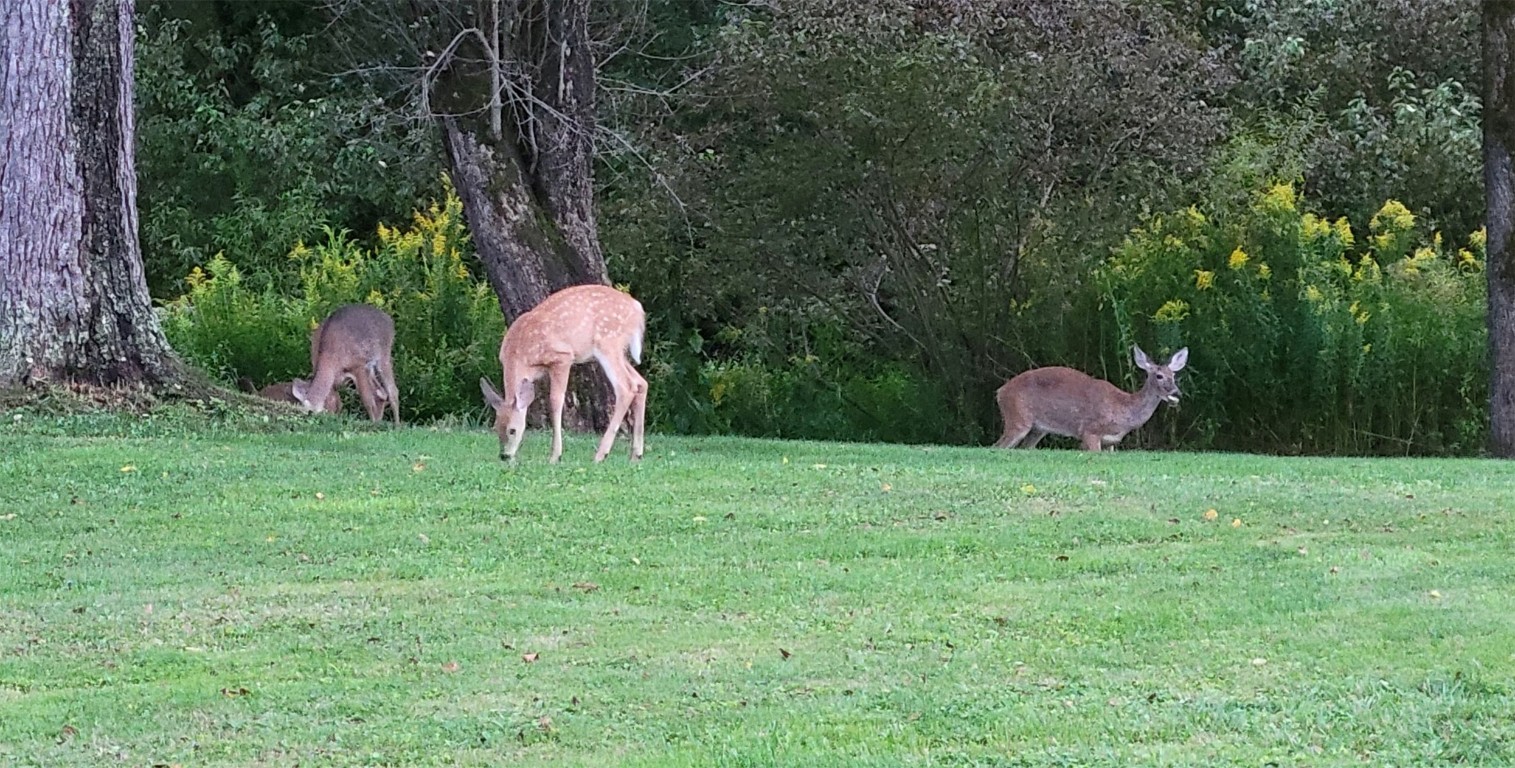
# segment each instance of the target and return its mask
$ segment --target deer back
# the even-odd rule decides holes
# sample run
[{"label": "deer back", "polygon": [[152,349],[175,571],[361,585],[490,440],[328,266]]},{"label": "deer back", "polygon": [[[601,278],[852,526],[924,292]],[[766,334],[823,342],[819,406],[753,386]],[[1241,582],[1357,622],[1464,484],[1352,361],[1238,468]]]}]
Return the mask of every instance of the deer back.
[{"label": "deer back", "polygon": [[510,324],[502,340],[500,358],[508,378],[567,359],[575,363],[587,362],[599,354],[631,352],[634,359],[638,359],[644,325],[644,312],[639,302],[629,295],[609,286],[591,284],[567,288],[553,294]]}]

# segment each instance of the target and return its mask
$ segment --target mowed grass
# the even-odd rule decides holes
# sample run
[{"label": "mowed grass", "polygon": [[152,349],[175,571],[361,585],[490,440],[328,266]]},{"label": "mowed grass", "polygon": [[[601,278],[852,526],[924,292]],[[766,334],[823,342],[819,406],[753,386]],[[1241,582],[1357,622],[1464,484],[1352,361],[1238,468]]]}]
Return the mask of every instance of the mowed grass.
[{"label": "mowed grass", "polygon": [[547,465],[547,435],[528,435],[519,466],[502,466],[487,430],[372,430],[336,423],[284,435],[117,425],[111,438],[4,425],[0,454],[0,765],[1134,766],[1501,765],[1515,762],[1515,488],[1509,464],[1485,460],[1308,459],[1128,451],[1113,454],[651,437],[646,461],[629,465],[623,442],[605,465],[591,464],[592,438],[570,438],[562,465]]}]

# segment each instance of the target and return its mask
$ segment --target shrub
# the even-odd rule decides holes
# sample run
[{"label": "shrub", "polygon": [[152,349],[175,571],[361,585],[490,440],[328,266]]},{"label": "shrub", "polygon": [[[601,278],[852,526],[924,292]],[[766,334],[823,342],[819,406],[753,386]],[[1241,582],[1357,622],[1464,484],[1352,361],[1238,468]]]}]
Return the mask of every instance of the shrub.
[{"label": "shrub", "polygon": [[238,269],[224,254],[212,259],[205,269],[194,268],[187,279],[188,292],[166,306],[165,329],[172,344],[187,359],[228,382],[244,375],[261,384],[310,374],[309,332],[334,309],[346,303],[365,302],[385,309],[396,321],[394,359],[403,412],[407,419],[430,419],[448,415],[478,412],[477,378],[498,375],[496,356],[504,322],[493,292],[469,270],[469,245],[461,214],[461,204],[449,187],[445,202],[414,213],[408,229],[379,226],[376,247],[367,250],[344,232],[326,230],[326,240],[315,244],[297,243],[288,256],[298,269],[300,289],[295,296],[280,296],[271,289],[249,289]]},{"label": "shrub", "polygon": [[1359,239],[1346,219],[1328,220],[1305,211],[1291,184],[1271,186],[1229,222],[1213,220],[1194,208],[1153,218],[1130,235],[1100,274],[1110,320],[1122,340],[1153,339],[1164,353],[1184,344],[1191,348],[1191,372],[1184,377],[1185,403],[1169,440],[1199,447],[1345,453],[1439,453],[1476,451],[1486,431],[1486,380],[1482,232],[1474,233],[1464,249],[1447,248],[1441,234],[1420,232],[1415,215],[1396,201],[1386,202],[1368,223],[1367,236]]}]

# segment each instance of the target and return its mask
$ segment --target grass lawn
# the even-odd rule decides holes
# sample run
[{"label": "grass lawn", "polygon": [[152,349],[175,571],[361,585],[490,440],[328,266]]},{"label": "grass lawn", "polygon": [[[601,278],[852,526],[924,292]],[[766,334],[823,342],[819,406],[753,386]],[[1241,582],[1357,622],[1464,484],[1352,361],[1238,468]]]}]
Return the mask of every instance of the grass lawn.
[{"label": "grass lawn", "polygon": [[592,438],[570,438],[562,465],[547,465],[548,436],[528,435],[519,466],[503,466],[487,430],[373,430],[334,420],[299,433],[78,418],[61,427],[31,416],[0,426],[0,765],[1156,766],[1509,765],[1515,754],[1515,466],[1488,460],[1295,459],[1236,455],[885,446],[649,436],[647,460],[628,464],[623,441],[605,465],[591,465]]}]

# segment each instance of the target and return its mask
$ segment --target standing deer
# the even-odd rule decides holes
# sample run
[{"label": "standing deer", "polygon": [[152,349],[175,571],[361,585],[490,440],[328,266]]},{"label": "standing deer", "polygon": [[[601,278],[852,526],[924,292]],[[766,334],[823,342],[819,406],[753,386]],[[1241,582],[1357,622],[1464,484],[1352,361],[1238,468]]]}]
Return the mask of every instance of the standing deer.
[{"label": "standing deer", "polygon": [[346,379],[351,379],[371,420],[382,421],[386,405],[390,408],[396,425],[400,421],[397,390],[392,367],[392,350],[395,324],[387,313],[367,304],[350,304],[337,309],[312,333],[313,377],[309,383],[298,379],[291,383],[291,393],[308,412],[320,411],[332,389]]},{"label": "standing deer", "polygon": [[572,364],[597,360],[615,391],[611,420],[600,442],[594,461],[600,462],[608,455],[623,420],[630,416],[632,431],[631,460],[638,461],[643,455],[643,435],[647,382],[626,358],[639,363],[645,327],[644,309],[636,299],[608,285],[582,285],[561,289],[515,320],[508,328],[502,340],[499,356],[503,371],[503,397],[484,377],[479,381],[485,401],[495,410],[495,430],[499,436],[501,460],[513,460],[524,435],[527,408],[534,398],[535,382],[545,374],[550,378],[550,410],[553,432],[550,462],[557,463],[562,452],[562,413]]},{"label": "standing deer", "polygon": [[1012,378],[997,391],[996,398],[1004,422],[1004,433],[994,446],[1033,448],[1048,433],[1079,438],[1087,451],[1099,451],[1105,446],[1113,447],[1128,433],[1148,421],[1162,400],[1176,405],[1180,396],[1175,374],[1185,366],[1188,354],[1186,347],[1178,350],[1165,366],[1154,364],[1138,346],[1132,346],[1135,364],[1148,373],[1141,390],[1129,394],[1108,382],[1067,367],[1043,367],[1024,372]]}]

